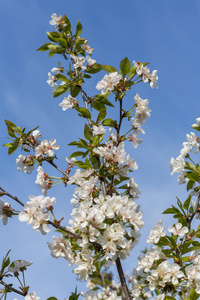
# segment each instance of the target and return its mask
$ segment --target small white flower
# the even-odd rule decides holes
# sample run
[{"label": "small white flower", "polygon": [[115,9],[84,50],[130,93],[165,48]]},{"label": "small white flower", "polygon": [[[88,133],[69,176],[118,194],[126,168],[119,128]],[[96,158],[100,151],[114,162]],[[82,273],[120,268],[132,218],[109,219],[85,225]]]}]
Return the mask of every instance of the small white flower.
[{"label": "small white flower", "polygon": [[196,124],[192,124],[192,128],[194,128],[195,130],[195,128],[200,126],[200,117],[196,119]]},{"label": "small white flower", "polygon": [[176,172],[182,172],[184,170],[185,164],[184,158],[180,155],[175,159],[172,157],[169,164],[171,169],[171,175],[172,175]]},{"label": "small white flower", "polygon": [[11,263],[12,264],[8,267],[8,271],[10,272],[14,272],[13,273],[21,271],[28,266],[29,266],[33,263],[26,260],[15,260],[15,261]]},{"label": "small white flower", "polygon": [[86,56],[86,59],[88,63],[88,66],[92,66],[95,62],[96,64],[96,60],[92,59],[91,58],[90,56]]},{"label": "small white flower", "polygon": [[85,39],[84,44],[82,48],[89,54],[93,54],[92,53],[94,50],[94,48],[92,48],[88,45],[87,44],[87,39],[86,41]]},{"label": "small white flower", "polygon": [[84,70],[86,70],[86,67],[82,65],[85,63],[85,58],[83,57],[79,57],[74,55],[70,55],[70,57],[71,57],[73,61],[73,65],[75,69],[80,68]]},{"label": "small white flower", "polygon": [[174,234],[175,235],[177,235],[181,237],[185,235],[185,234],[189,232],[188,228],[185,225],[183,228],[181,223],[175,223],[174,226],[170,226],[168,227],[168,231]]},{"label": "small white flower", "polygon": [[52,68],[51,72],[54,73],[58,74],[59,73],[63,70],[62,65],[60,61],[57,62],[58,66],[59,67],[56,67]]},{"label": "small white flower", "polygon": [[64,111],[68,109],[68,108],[72,108],[76,106],[78,103],[78,101],[70,95],[67,96],[69,97],[65,97],[61,103],[58,105],[63,108],[61,109]]},{"label": "small white flower", "polygon": [[40,297],[36,295],[36,293],[35,292],[31,292],[31,293],[26,295],[25,298],[25,300],[40,300]]},{"label": "small white flower", "polygon": [[164,231],[164,227],[162,223],[162,220],[160,220],[151,230],[149,235],[147,239],[147,243],[150,244],[157,244],[161,237],[165,237],[166,236],[166,232]]},{"label": "small white flower", "polygon": [[50,25],[57,25],[58,21],[60,20],[60,16],[58,17],[56,13],[53,13],[51,17],[51,20],[49,22]]},{"label": "small white flower", "polygon": [[5,208],[9,208],[10,206],[10,204],[8,203],[4,203],[4,202],[0,197],[0,218],[3,222],[3,225],[7,225],[8,219],[8,217],[5,212]]},{"label": "small white flower", "polygon": [[35,149],[35,153],[36,157],[43,156],[43,155],[47,155],[47,157],[52,157],[54,155],[54,151],[52,150],[58,150],[59,148],[59,146],[57,145],[53,145],[56,143],[56,139],[50,139],[49,142],[47,140],[43,140],[40,145],[38,145]]},{"label": "small white flower", "polygon": [[29,157],[23,156],[24,155],[19,155],[17,159],[16,158],[17,170],[22,171],[28,174],[31,174],[34,169],[34,165],[29,165],[30,160]]},{"label": "small white flower", "polygon": [[105,133],[106,131],[105,127],[102,125],[97,126],[93,125],[92,127],[92,131],[94,135],[101,135]]},{"label": "small white flower", "polygon": [[153,87],[158,88],[157,81],[158,81],[157,70],[155,70],[151,73],[153,74],[150,74],[150,87],[153,88]]},{"label": "small white flower", "polygon": [[101,90],[101,94],[105,94],[109,91],[113,91],[114,88],[119,82],[122,78],[122,74],[121,76],[118,72],[114,72],[112,73],[106,74],[101,81],[100,80],[96,86],[97,91],[98,90]]}]

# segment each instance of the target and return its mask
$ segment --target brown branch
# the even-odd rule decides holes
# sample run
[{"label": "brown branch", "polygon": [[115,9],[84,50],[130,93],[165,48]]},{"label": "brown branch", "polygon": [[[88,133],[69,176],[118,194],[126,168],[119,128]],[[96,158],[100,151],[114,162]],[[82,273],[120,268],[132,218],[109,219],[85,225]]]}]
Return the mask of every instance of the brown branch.
[{"label": "brown branch", "polygon": [[66,177],[69,179],[69,175],[58,167],[52,160],[45,160],[60,172]]},{"label": "brown branch", "polygon": [[75,238],[80,238],[78,239],[82,238],[82,237],[68,230],[64,227],[60,225],[56,224],[49,220],[48,223],[49,224],[56,228],[57,229],[59,229],[65,232]]},{"label": "brown branch", "polygon": [[[193,219],[199,208],[200,197],[200,193],[199,195],[196,202],[194,210],[190,217],[187,221],[187,225],[188,229],[189,230],[191,223]],[[188,233],[186,233],[183,238],[182,243],[182,245],[187,241]]]},{"label": "brown branch", "polygon": [[12,287],[1,280],[0,279],[0,284],[1,284],[7,288],[7,289],[20,295],[25,296],[28,294],[26,293],[25,293]]},{"label": "brown branch", "polygon": [[[51,221],[48,221],[48,224],[52,225],[55,228],[60,229],[70,235],[74,238],[78,239],[82,239],[82,237],[81,236],[74,233],[70,231],[64,227],[60,225],[56,224]],[[100,250],[102,250],[102,246],[99,243],[95,242],[90,242],[89,240],[89,243],[96,247]]]},{"label": "brown branch", "polygon": [[132,300],[132,298],[129,291],[126,281],[122,267],[121,262],[119,257],[118,257],[115,262],[117,267],[118,275],[119,273],[120,281],[122,286],[122,290],[124,294],[126,300]]},{"label": "brown branch", "polygon": [[0,186],[0,190],[2,191],[2,197],[4,195],[9,197],[16,201],[17,202],[21,205],[24,206],[24,205],[16,196],[12,196],[11,194],[7,192],[2,188]]}]

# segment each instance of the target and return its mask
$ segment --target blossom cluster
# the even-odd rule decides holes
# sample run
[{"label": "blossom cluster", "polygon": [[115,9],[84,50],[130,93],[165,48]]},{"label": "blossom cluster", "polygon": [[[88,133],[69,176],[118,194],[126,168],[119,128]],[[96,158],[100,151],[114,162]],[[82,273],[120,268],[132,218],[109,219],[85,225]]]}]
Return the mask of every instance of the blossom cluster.
[{"label": "blossom cluster", "polygon": [[157,74],[157,70],[154,70],[151,75],[150,73],[150,69],[142,63],[133,61],[134,66],[136,67],[136,71],[138,75],[142,77],[143,82],[150,82],[150,86],[151,88],[155,87],[158,88],[157,84],[158,78]]},{"label": "blossom cluster", "polygon": [[22,148],[29,151],[29,148],[33,149],[36,155],[32,155],[26,156],[20,154],[16,160],[17,168],[20,171],[22,171],[28,174],[31,174],[34,169],[34,163],[39,160],[45,158],[50,158],[54,156],[54,150],[58,150],[60,146],[56,145],[55,146],[56,140],[54,139],[40,141],[39,139],[41,135],[38,130],[34,130],[31,135],[30,135],[22,146]]},{"label": "blossom cluster", "polygon": [[20,212],[18,217],[21,222],[27,222],[27,224],[31,224],[34,230],[38,231],[39,230],[43,235],[49,232],[50,230],[50,226],[49,228],[48,221],[50,220],[50,216],[49,211],[52,210],[53,206],[54,205],[56,201],[55,197],[49,198],[51,197],[37,196],[30,195],[32,196],[29,196],[29,201],[24,206],[24,210]]},{"label": "blossom cluster", "polygon": [[[172,157],[169,164],[171,169],[171,175],[172,175],[177,172],[178,174],[179,172],[182,173],[178,176],[178,180],[179,184],[183,184],[187,182],[188,182],[188,178],[186,178],[185,173],[185,168],[186,164],[185,159],[189,157],[189,153],[194,149],[194,154],[196,154],[199,152],[200,148],[200,141],[199,137],[196,136],[194,132],[189,132],[191,133],[186,135],[187,140],[188,141],[183,143],[183,147],[180,152],[180,155],[175,159]],[[197,118],[196,120],[197,124],[193,124],[192,126],[194,129],[198,127],[199,122],[200,118]],[[195,194],[194,190],[195,186],[194,184],[192,193],[190,194]]]}]

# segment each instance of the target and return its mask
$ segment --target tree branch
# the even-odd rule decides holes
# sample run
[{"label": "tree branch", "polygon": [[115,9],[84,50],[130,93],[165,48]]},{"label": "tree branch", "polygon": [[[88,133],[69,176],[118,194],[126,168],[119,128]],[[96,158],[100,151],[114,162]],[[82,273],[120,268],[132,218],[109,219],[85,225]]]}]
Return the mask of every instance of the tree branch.
[{"label": "tree branch", "polygon": [[17,202],[21,205],[24,206],[24,205],[16,196],[12,196],[11,194],[7,192],[2,188],[0,187],[1,192],[2,190],[2,196],[5,195],[11,198]]},{"label": "tree branch", "polygon": [[[189,228],[193,219],[199,208],[200,197],[200,193],[199,195],[196,202],[194,210],[190,217],[187,221],[187,226],[189,231]],[[187,241],[188,233],[186,233],[183,238],[182,243],[182,245]]]},{"label": "tree branch", "polygon": [[1,284],[7,288],[7,289],[20,295],[25,296],[28,294],[26,293],[25,293],[12,287],[1,280],[0,279],[0,284]]},{"label": "tree branch", "polygon": [[126,281],[122,267],[121,262],[119,257],[118,257],[115,262],[117,267],[118,275],[119,273],[120,280],[122,287],[123,292],[125,296],[125,299],[128,300],[132,300],[132,298],[129,291]]}]

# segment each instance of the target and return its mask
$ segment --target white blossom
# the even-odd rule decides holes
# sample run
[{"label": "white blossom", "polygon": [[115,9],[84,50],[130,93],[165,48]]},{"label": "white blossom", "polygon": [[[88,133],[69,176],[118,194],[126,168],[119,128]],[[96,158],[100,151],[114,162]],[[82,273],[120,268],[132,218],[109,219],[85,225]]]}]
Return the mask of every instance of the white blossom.
[{"label": "white blossom", "polygon": [[72,108],[76,106],[78,103],[78,101],[70,95],[67,96],[69,97],[64,97],[63,101],[58,105],[63,108],[61,109],[64,111],[68,109],[68,108]]},{"label": "white blossom", "polygon": [[51,93],[54,93],[58,86],[57,82],[56,84],[57,79],[52,75],[50,74],[52,73],[48,72],[48,81],[47,79],[48,86],[49,84],[52,89]]},{"label": "white blossom", "polygon": [[92,59],[90,56],[86,56],[86,59],[88,63],[88,66],[91,66],[96,63],[96,60]]},{"label": "white blossom", "polygon": [[34,165],[32,165],[32,162],[30,158],[22,155],[19,155],[17,159],[16,158],[17,170],[27,173],[27,174],[31,174],[34,169]]},{"label": "white blossom", "polygon": [[8,203],[4,203],[4,202],[0,197],[0,218],[3,222],[3,225],[7,225],[8,220],[8,216],[6,215],[5,208],[9,208],[10,206],[10,204]]},{"label": "white blossom", "polygon": [[175,223],[174,226],[170,226],[168,227],[168,231],[174,234],[175,235],[177,235],[181,237],[185,235],[185,234],[189,232],[188,228],[185,226],[183,227],[181,223]]},{"label": "white blossom", "polygon": [[152,228],[149,235],[147,239],[147,243],[150,244],[157,244],[161,237],[165,237],[166,236],[166,232],[164,231],[164,227],[162,223],[162,220],[161,220],[159,221],[158,221],[156,225]]},{"label": "white blossom", "polygon": [[81,56],[79,57],[74,55],[70,55],[70,57],[71,57],[73,61],[73,65],[75,69],[82,68],[80,69],[86,70],[86,67],[82,65],[85,63],[85,58]]},{"label": "white blossom", "polygon": [[40,297],[36,295],[36,293],[35,292],[31,292],[31,293],[26,295],[25,298],[25,300],[40,300]]},{"label": "white blossom", "polygon": [[98,90],[101,90],[101,94],[105,94],[109,91],[113,91],[115,86],[117,85],[122,78],[122,74],[121,76],[118,72],[114,72],[112,73],[106,74],[101,81],[100,80],[96,86],[97,91]]},{"label": "white blossom", "polygon": [[171,169],[171,175],[172,175],[176,172],[182,172],[184,170],[185,164],[184,158],[180,155],[175,159],[172,157],[169,164]]},{"label": "white blossom", "polygon": [[87,44],[88,41],[86,40],[85,39],[84,44],[82,47],[85,51],[86,52],[89,54],[93,54],[92,53],[94,50],[94,48],[92,48],[88,45]]},{"label": "white blossom", "polygon": [[56,143],[56,139],[50,139],[49,142],[47,140],[43,140],[40,145],[38,145],[35,149],[35,153],[36,157],[42,156],[45,155],[48,157],[53,157],[54,153],[53,149],[54,150],[58,150],[59,148],[59,146],[57,145],[53,145]]}]

